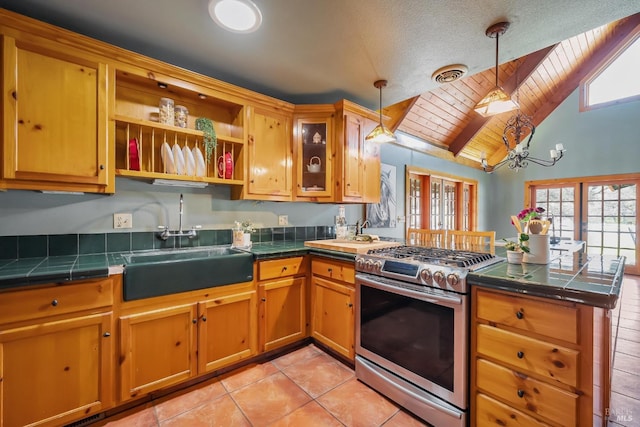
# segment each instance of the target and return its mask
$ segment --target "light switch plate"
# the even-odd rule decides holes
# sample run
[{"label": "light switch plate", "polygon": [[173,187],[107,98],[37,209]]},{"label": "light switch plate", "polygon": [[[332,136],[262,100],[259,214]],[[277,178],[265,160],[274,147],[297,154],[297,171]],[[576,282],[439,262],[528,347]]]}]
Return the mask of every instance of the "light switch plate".
[{"label": "light switch plate", "polygon": [[132,228],[132,214],[130,213],[115,213],[114,215],[113,228],[116,229],[128,228]]},{"label": "light switch plate", "polygon": [[288,215],[279,215],[278,218],[278,225],[283,226],[289,225],[288,224]]}]

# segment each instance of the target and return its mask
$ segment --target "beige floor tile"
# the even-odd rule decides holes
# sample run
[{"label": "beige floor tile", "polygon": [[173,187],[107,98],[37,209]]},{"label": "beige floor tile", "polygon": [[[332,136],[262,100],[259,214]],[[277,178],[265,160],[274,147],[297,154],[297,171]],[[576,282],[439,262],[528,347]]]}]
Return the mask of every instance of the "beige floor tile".
[{"label": "beige floor tile", "polygon": [[325,354],[324,352],[313,345],[308,345],[306,346],[273,360],[273,362],[278,368],[283,369],[287,367],[302,361],[310,359],[321,354]]},{"label": "beige floor tile", "polygon": [[204,384],[199,384],[183,393],[170,396],[155,403],[155,410],[158,421],[162,421],[195,408],[209,401],[218,398],[227,392],[219,381],[215,380]]},{"label": "beige floor tile", "polygon": [[283,373],[293,380],[300,387],[312,397],[316,398],[348,380],[354,378],[354,372],[328,355],[324,354],[319,354],[311,359],[301,360],[283,370]]},{"label": "beige floor tile", "polygon": [[263,379],[257,382],[246,386],[231,393],[231,396],[239,407],[247,417],[253,426],[259,427],[268,425],[290,413],[310,401],[312,399],[304,391],[282,373],[278,372]]},{"label": "beige floor tile", "polygon": [[233,371],[223,376],[220,381],[228,392],[231,392],[238,389],[263,379],[279,371],[277,367],[272,362],[266,362],[266,363],[251,365],[244,367],[236,371]]},{"label": "beige floor tile", "polygon": [[317,399],[318,403],[326,409],[347,427],[364,427],[379,426],[392,417],[399,410],[396,406],[385,398],[356,379],[352,379],[328,392]]},{"label": "beige floor tile", "polygon": [[344,425],[331,415],[315,401],[311,401],[300,408],[280,419],[268,427],[341,427]]},{"label": "beige floor tile", "polygon": [[398,413],[393,416],[390,420],[383,424],[384,427],[423,427],[429,425],[410,414],[403,411],[399,411]]},{"label": "beige floor tile", "polygon": [[153,407],[149,407],[147,408],[136,408],[121,414],[119,414],[107,420],[104,424],[98,424],[110,427],[158,427],[158,422]]},{"label": "beige floor tile", "polygon": [[166,420],[160,423],[160,427],[247,427],[251,426],[247,419],[229,395],[225,394],[217,399],[211,400],[193,409]]}]

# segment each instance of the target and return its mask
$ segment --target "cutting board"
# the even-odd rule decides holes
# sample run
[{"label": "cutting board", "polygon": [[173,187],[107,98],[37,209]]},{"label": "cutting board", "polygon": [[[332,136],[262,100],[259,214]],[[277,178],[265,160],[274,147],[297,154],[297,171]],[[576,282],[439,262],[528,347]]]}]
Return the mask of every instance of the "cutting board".
[{"label": "cutting board", "polygon": [[346,241],[342,241],[334,239],[327,240],[305,241],[304,246],[323,249],[359,254],[365,254],[371,249],[377,249],[393,247],[403,245],[399,242],[387,241],[364,242]]}]

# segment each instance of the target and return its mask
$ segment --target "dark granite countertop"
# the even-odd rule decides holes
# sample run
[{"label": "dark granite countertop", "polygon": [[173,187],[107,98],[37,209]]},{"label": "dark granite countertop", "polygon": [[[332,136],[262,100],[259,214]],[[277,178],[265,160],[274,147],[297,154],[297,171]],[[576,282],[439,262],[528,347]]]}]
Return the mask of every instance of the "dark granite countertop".
[{"label": "dark granite countertop", "polygon": [[[555,252],[549,265],[499,263],[469,274],[467,279],[474,285],[550,298],[567,300],[604,308],[614,308],[621,290],[624,262],[624,258],[588,255],[583,253],[573,253],[557,256]],[[0,290],[47,283],[57,283],[85,279],[107,277],[111,274],[121,272],[125,261],[122,253],[106,253],[102,254],[57,256],[0,260]],[[305,247],[303,241],[284,241],[278,242],[255,243],[247,251],[251,252],[256,260],[312,254],[320,255],[341,260],[353,261],[356,254],[329,250]],[[496,247],[496,255],[505,256],[504,248]]]},{"label": "dark granite countertop", "polygon": [[[523,263],[519,264],[499,263],[469,274],[467,278],[471,284],[497,289],[543,297],[571,301],[599,307],[611,309],[615,307],[621,291],[624,267],[624,258],[594,255],[578,252],[559,255],[552,252],[552,258],[550,263],[545,265]],[[496,255],[505,257],[504,248],[496,248]]]}]

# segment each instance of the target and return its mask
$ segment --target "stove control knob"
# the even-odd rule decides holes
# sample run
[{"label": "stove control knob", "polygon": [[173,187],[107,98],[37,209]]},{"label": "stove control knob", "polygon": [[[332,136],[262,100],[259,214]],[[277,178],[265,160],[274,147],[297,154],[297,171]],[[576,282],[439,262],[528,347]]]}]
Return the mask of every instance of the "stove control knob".
[{"label": "stove control knob", "polygon": [[373,269],[373,261],[371,260],[366,260],[365,265],[365,270],[370,271]]},{"label": "stove control knob", "polygon": [[382,261],[378,260],[373,263],[373,270],[376,272],[380,272],[382,268],[383,264]]},{"label": "stove control knob", "polygon": [[433,278],[437,284],[442,285],[445,283],[445,276],[443,272],[441,271],[437,271],[433,274]]},{"label": "stove control knob", "polygon": [[456,286],[459,282],[459,278],[458,274],[454,273],[450,273],[447,277],[447,283],[451,286]]},{"label": "stove control knob", "polygon": [[430,282],[432,277],[432,275],[431,271],[427,268],[420,270],[420,277],[423,281],[428,282]]},{"label": "stove control knob", "polygon": [[356,259],[356,268],[359,270],[363,270],[365,265],[365,262],[363,258],[360,258]]}]

